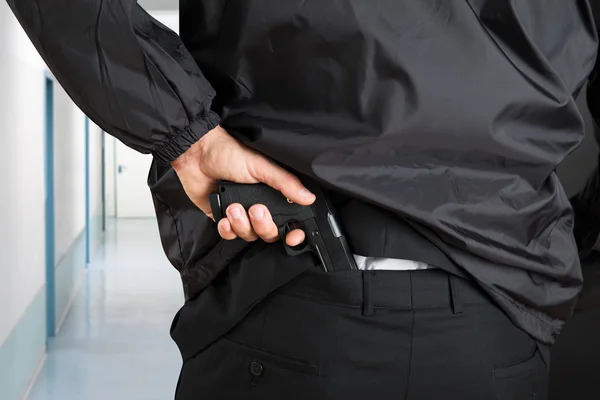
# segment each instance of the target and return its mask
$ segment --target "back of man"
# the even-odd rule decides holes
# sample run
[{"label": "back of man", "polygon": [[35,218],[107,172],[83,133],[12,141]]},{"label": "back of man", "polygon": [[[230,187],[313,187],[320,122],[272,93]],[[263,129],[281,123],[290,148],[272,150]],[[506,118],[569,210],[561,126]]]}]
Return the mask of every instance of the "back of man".
[{"label": "back of man", "polygon": [[266,0],[231,3],[216,1],[182,1],[181,37],[217,91],[213,107],[223,116],[222,126],[243,142],[292,168],[317,177],[334,188],[391,211],[411,221],[455,262],[466,275],[473,276],[512,316],[513,320],[541,341],[551,342],[570,312],[581,281],[568,201],[553,171],[560,162],[583,138],[583,124],[572,95],[580,91],[595,62],[596,36],[587,2],[472,1],[366,2],[362,1],[280,2],[275,5]]}]

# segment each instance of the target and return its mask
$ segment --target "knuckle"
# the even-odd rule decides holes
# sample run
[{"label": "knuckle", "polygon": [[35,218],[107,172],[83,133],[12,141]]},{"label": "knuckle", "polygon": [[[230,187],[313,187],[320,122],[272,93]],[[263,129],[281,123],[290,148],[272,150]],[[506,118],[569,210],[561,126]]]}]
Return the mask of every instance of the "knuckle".
[{"label": "knuckle", "polygon": [[290,172],[286,170],[281,178],[281,181],[284,186],[291,186],[295,185],[299,182],[298,181],[297,177]]},{"label": "knuckle", "polygon": [[246,162],[246,166],[248,170],[249,173],[254,177],[260,180],[264,179],[265,177],[265,165],[260,158],[254,157],[250,157]]},{"label": "knuckle", "polygon": [[260,221],[256,221],[252,223],[253,229],[256,234],[261,237],[268,233],[268,228],[269,227],[265,226],[264,222]]},{"label": "knuckle", "polygon": [[261,228],[263,229],[257,230],[256,229],[256,233],[264,240],[269,240],[278,237],[278,231],[276,226],[273,226],[269,225]]},{"label": "knuckle", "polygon": [[237,209],[242,208],[241,204],[237,203],[232,203],[234,204],[230,204],[227,208],[226,211],[227,214],[231,214],[232,212],[233,211]]},{"label": "knuckle", "polygon": [[253,241],[258,239],[253,229],[250,224],[246,221],[240,221],[232,226],[234,231],[235,231],[236,235],[246,241]]},{"label": "knuckle", "polygon": [[245,238],[247,235],[248,237],[248,229],[244,228],[246,227],[240,227],[235,225],[234,224],[232,228],[236,235],[242,238]]},{"label": "knuckle", "polygon": [[255,232],[261,236],[261,237],[270,236],[277,234],[277,227],[274,223],[269,217],[269,219],[265,218],[265,220],[257,221],[253,224]]},{"label": "knuckle", "polygon": [[254,204],[256,205],[251,206],[248,211],[251,215],[255,216],[257,212],[262,211],[266,216],[266,207],[263,206],[259,204]]}]

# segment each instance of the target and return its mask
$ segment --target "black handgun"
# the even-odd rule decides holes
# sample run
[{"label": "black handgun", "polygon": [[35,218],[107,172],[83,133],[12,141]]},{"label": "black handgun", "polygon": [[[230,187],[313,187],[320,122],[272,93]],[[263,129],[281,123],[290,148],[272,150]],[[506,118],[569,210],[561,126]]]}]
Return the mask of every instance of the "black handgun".
[{"label": "black handgun", "polygon": [[[288,254],[293,256],[306,252],[311,252],[317,257],[320,264],[325,271],[333,271],[353,269],[358,269],[352,253],[344,236],[340,225],[325,194],[318,185],[303,182],[308,189],[316,196],[316,201],[310,206],[303,206],[291,202],[280,192],[263,183],[253,184],[241,184],[225,181],[220,181],[217,188],[217,192],[210,195],[210,202],[214,218],[217,223],[222,219],[228,206],[235,203],[239,203],[247,210],[255,204],[262,204],[269,210],[278,229],[280,237]],[[306,240],[298,246],[290,247],[285,242],[286,234],[295,229],[301,229],[305,232]]]}]

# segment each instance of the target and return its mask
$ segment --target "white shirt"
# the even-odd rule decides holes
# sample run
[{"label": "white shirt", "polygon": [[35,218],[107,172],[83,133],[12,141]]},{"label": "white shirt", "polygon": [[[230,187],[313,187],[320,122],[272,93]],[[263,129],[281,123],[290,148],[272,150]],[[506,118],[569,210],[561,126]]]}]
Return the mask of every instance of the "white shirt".
[{"label": "white shirt", "polygon": [[360,270],[397,270],[401,271],[412,270],[421,270],[430,268],[428,264],[421,262],[410,260],[375,257],[367,257],[356,255],[354,255],[357,265]]}]

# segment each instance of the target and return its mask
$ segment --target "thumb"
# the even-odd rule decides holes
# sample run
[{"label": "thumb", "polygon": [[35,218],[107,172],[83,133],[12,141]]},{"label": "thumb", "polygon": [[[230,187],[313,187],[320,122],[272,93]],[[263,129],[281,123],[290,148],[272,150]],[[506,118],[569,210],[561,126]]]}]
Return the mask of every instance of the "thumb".
[{"label": "thumb", "polygon": [[296,176],[270,160],[258,154],[252,161],[251,171],[254,178],[264,183],[281,192],[286,198],[295,203],[306,206],[312,204],[317,197],[307,189]]}]

